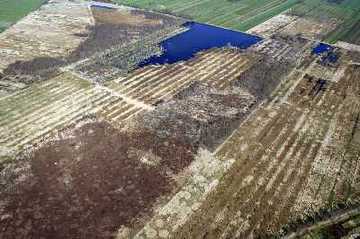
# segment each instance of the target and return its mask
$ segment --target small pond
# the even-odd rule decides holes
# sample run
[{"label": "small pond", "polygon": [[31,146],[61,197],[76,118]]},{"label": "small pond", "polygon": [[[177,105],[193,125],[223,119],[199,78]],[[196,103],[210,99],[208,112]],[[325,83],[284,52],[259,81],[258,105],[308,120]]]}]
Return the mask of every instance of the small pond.
[{"label": "small pond", "polygon": [[315,54],[321,56],[322,62],[323,63],[328,63],[326,62],[332,63],[336,63],[338,59],[338,54],[334,52],[335,48],[333,46],[323,43],[319,43],[313,48],[312,53],[313,54]]},{"label": "small pond", "polygon": [[263,39],[260,37],[244,33],[209,25],[195,22],[188,22],[183,25],[190,29],[164,41],[160,44],[164,52],[160,56],[155,55],[139,63],[140,68],[147,65],[164,64],[172,64],[181,61],[186,61],[193,57],[196,53],[213,48],[229,46],[245,49],[257,43]]},{"label": "small pond", "polygon": [[110,9],[115,9],[118,7],[115,5],[103,2],[99,2],[93,1],[91,2],[90,3],[90,7],[95,8]]},{"label": "small pond", "polygon": [[329,52],[335,50],[333,49],[335,48],[330,45],[323,43],[319,43],[313,48],[312,53],[315,54],[320,55],[324,53]]}]

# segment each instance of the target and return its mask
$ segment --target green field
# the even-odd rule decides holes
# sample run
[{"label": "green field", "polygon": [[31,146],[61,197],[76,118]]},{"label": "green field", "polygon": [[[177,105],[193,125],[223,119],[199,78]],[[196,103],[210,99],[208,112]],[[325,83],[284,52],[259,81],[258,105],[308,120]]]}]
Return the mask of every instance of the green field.
[{"label": "green field", "polygon": [[[325,41],[333,43],[339,40],[347,41],[355,43],[360,34],[359,24],[360,18],[360,0],[345,0],[339,3],[328,3],[327,0],[303,0],[301,4],[296,5],[291,12],[297,15],[309,17],[317,19],[321,19],[332,18],[337,19],[339,23],[338,27],[326,37]],[[360,41],[358,38],[357,41],[358,43]]]},{"label": "green field", "polygon": [[28,14],[30,12],[38,8],[44,3],[48,0],[0,0],[0,32],[4,30],[11,25]]},{"label": "green field", "polygon": [[339,38],[342,42],[343,41],[355,44],[360,45],[360,16],[358,16],[357,19],[357,21],[353,21],[355,22],[347,28],[347,31],[343,31],[346,33]]},{"label": "green field", "polygon": [[360,34],[359,24],[360,20],[360,0],[344,0],[339,3],[333,3],[327,0],[112,0],[117,3],[142,8],[165,12],[193,19],[197,21],[216,25],[241,31],[245,31],[255,26],[288,9],[294,14],[309,17],[320,19],[325,19],[336,18],[339,22],[339,26],[327,36],[325,40],[332,43],[338,40],[349,41],[355,43],[359,41],[357,39]]},{"label": "green field", "polygon": [[191,18],[197,21],[216,25],[243,31],[247,30],[284,11],[295,5],[300,0],[112,0],[115,2],[122,4],[159,11],[166,12],[186,17]]}]

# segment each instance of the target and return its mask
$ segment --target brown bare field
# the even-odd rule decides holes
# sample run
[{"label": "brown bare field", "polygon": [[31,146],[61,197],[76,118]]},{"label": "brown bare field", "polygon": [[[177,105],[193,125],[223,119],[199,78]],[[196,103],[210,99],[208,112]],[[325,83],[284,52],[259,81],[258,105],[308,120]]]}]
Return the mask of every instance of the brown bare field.
[{"label": "brown bare field", "polygon": [[277,33],[281,34],[292,35],[300,34],[304,37],[310,39],[316,40],[320,40],[325,39],[327,35],[337,27],[338,23],[336,19],[327,20],[321,21],[315,19],[309,18],[301,18],[301,17],[297,19],[297,20],[290,24],[286,26],[280,31]]},{"label": "brown bare field", "polygon": [[[35,151],[29,159],[13,167],[14,171],[2,172],[3,176],[11,177],[12,184],[2,185],[1,196],[1,213],[2,217],[1,226],[1,235],[5,238],[9,238],[16,234],[18,238],[36,237],[57,238],[111,238],[120,225],[129,225],[136,216],[148,214],[159,196],[163,196],[170,193],[175,187],[174,181],[169,175],[176,173],[189,164],[193,159],[192,153],[194,149],[190,146],[170,138],[162,139],[145,132],[129,135],[119,132],[110,125],[105,123],[89,123],[66,134],[72,135],[43,146]],[[145,164],[140,160],[148,160]],[[19,231],[20,226],[23,230]]]},{"label": "brown bare field", "polygon": [[266,37],[270,37],[279,35],[294,36],[300,36],[308,39],[317,40],[322,40],[326,38],[328,34],[332,31],[338,26],[339,22],[335,18],[331,19],[324,19],[322,20],[309,17],[294,16],[288,13],[282,13],[270,19],[269,20],[250,29],[246,32],[259,35]]},{"label": "brown bare field", "polygon": [[153,19],[149,18],[144,14],[148,14],[149,13],[145,12],[144,11],[142,15],[140,10],[138,14],[134,14],[135,10],[119,11],[115,9],[108,10],[98,9],[95,6],[92,11],[93,11],[93,15],[97,22],[101,24],[111,24],[118,25],[123,24],[132,25],[137,27],[142,26],[161,25],[163,20],[159,19]]}]

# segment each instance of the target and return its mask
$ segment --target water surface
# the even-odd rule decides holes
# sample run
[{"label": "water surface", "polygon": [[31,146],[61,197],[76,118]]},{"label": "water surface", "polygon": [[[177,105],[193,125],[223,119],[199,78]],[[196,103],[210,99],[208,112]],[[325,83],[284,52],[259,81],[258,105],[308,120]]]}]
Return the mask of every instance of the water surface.
[{"label": "water surface", "polygon": [[160,43],[163,50],[162,54],[158,56],[153,56],[145,60],[139,64],[140,67],[157,64],[172,64],[181,61],[185,61],[195,56],[196,53],[213,48],[229,46],[245,49],[257,43],[263,39],[260,37],[236,31],[226,29],[206,24],[194,22],[188,22],[183,25],[190,29],[186,31],[168,39]]},{"label": "water surface", "polygon": [[335,48],[333,46],[323,43],[319,43],[313,48],[312,53],[313,54],[315,54],[321,56],[321,59],[322,63],[336,63],[338,59],[338,54],[334,52]]},{"label": "water surface", "polygon": [[324,53],[329,52],[335,50],[333,49],[335,48],[330,45],[323,43],[319,43],[313,48],[312,53],[315,54],[320,55]]}]

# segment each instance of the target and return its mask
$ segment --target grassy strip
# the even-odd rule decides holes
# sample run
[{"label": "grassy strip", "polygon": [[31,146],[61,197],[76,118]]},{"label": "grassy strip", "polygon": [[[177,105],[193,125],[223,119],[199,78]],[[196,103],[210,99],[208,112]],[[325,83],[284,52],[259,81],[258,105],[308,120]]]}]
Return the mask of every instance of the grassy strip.
[{"label": "grassy strip", "polygon": [[360,15],[356,18],[358,19],[352,19],[351,23],[349,25],[345,25],[344,30],[339,35],[334,37],[336,39],[350,43],[355,44],[360,44]]},{"label": "grassy strip", "polygon": [[325,40],[326,41],[331,43],[335,43],[339,40],[340,40],[356,44],[356,40],[355,36],[359,35],[360,29],[358,29],[359,25],[358,24],[360,20],[360,16],[355,15],[354,17],[348,19],[333,31],[328,34]]},{"label": "grassy strip", "polygon": [[303,0],[301,4],[299,4],[291,10],[291,13],[303,17],[307,17],[319,20],[333,19],[337,19],[339,23],[337,27],[325,37],[324,41],[331,43],[334,43],[339,40],[352,39],[359,34],[360,29],[356,29],[356,23],[360,21],[360,1],[356,0],[346,0],[338,4],[336,3],[330,3],[325,0]]},{"label": "grassy strip", "polygon": [[241,31],[246,31],[262,23],[279,14],[290,8],[299,2],[296,0],[291,0],[281,4],[275,8],[271,9],[271,11],[264,11],[263,13],[259,14],[252,18],[250,18],[242,22],[238,25],[236,25],[236,29],[240,30]]},{"label": "grassy strip", "polygon": [[356,22],[359,21],[360,11],[360,0],[345,0],[340,3],[332,3],[326,0],[285,0],[281,3],[276,0],[243,0],[239,1],[235,0],[196,0],[194,1],[188,0],[114,0],[112,1],[122,4],[159,11],[164,11],[170,13],[174,13],[188,17],[200,22],[204,22],[238,30],[245,31],[255,26],[288,9],[295,15],[314,18],[320,20],[333,19],[337,19],[340,23],[338,27],[326,37],[326,41],[333,43],[340,39],[349,39],[353,42],[358,33]]},{"label": "grassy strip", "polygon": [[43,4],[48,1],[46,0],[1,0],[0,3],[0,32],[5,30],[6,28],[15,23],[22,18],[32,11],[36,10],[37,9]]},{"label": "grassy strip", "polygon": [[281,238],[287,239],[304,238],[302,239],[311,238],[337,238],[329,228],[338,224],[355,221],[359,220],[360,212],[360,207],[356,207],[345,211],[344,212],[338,213],[333,216],[329,218],[304,227],[295,232],[293,232]]},{"label": "grassy strip", "polygon": [[243,0],[239,1],[235,0],[197,0],[193,1],[187,0],[177,0],[173,1],[167,0],[112,0],[115,2],[121,4],[158,11],[164,11],[170,13],[175,13],[178,15],[188,17],[200,22],[204,22],[238,30],[245,31],[288,9],[300,0],[284,0],[280,4],[278,0]]}]

